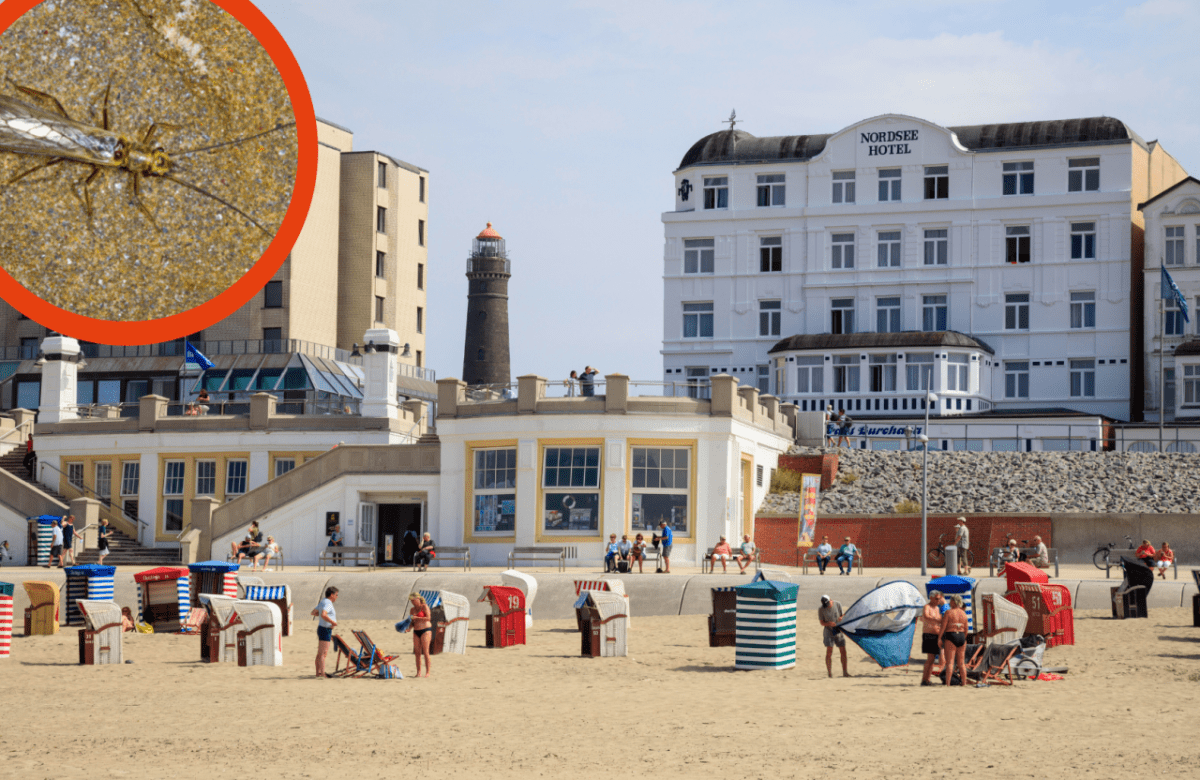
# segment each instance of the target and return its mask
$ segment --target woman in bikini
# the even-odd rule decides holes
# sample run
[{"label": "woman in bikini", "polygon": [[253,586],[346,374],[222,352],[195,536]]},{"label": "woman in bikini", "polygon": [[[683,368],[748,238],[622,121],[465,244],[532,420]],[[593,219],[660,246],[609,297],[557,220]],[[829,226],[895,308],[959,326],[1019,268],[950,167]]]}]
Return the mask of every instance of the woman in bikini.
[{"label": "woman in bikini", "polygon": [[964,602],[960,595],[955,594],[950,597],[951,608],[943,615],[941,627],[942,644],[945,662],[945,684],[950,686],[956,663],[962,680],[966,682],[965,657],[966,636],[968,627],[967,617],[963,608]]},{"label": "woman in bikini", "polygon": [[413,632],[413,649],[416,665],[416,677],[421,677],[421,664],[423,657],[426,671],[424,676],[428,677],[430,672],[430,648],[433,630],[431,610],[421,595],[413,592],[410,596],[410,610],[411,628]]}]

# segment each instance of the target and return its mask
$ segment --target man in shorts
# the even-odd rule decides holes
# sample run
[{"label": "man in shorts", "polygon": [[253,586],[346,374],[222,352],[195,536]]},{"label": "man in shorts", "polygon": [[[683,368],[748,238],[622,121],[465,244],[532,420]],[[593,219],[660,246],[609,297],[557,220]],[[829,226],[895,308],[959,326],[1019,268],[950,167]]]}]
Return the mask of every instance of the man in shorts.
[{"label": "man in shorts", "polygon": [[664,569],[665,573],[670,573],[670,557],[673,541],[673,532],[666,520],[660,521],[660,534],[656,537],[660,543],[660,558],[664,563]]},{"label": "man in shorts", "polygon": [[47,568],[53,567],[57,558],[58,568],[63,568],[63,558],[64,536],[61,524],[61,519],[56,519],[52,527],[52,544]]},{"label": "man in shorts", "polygon": [[62,527],[64,548],[64,558],[69,559],[69,563],[73,566],[77,564],[73,550],[73,544],[75,532],[75,528],[73,524],[73,516],[70,514],[64,518]]},{"label": "man in shorts", "polygon": [[741,545],[740,554],[735,558],[743,574],[744,574],[749,565],[756,560],[757,550],[749,535],[743,535],[743,541]]},{"label": "man in shorts", "polygon": [[821,600],[821,606],[818,610],[818,618],[823,628],[823,641],[826,648],[826,664],[828,676],[832,679],[832,656],[834,647],[839,648],[843,673],[842,677],[849,677],[845,635],[834,629],[843,612],[840,602],[832,601],[828,595],[822,595]]},{"label": "man in shorts", "polygon": [[964,576],[970,574],[971,569],[967,557],[967,552],[969,549],[969,531],[965,517],[959,517],[955,529],[955,543],[958,549],[958,566],[959,574]]},{"label": "man in shorts", "polygon": [[922,620],[923,628],[921,650],[926,656],[921,683],[922,686],[932,686],[931,676],[934,663],[942,652],[941,643],[941,626],[943,613],[941,608],[944,603],[944,598],[940,591],[934,590],[930,592],[928,601],[923,609]]}]

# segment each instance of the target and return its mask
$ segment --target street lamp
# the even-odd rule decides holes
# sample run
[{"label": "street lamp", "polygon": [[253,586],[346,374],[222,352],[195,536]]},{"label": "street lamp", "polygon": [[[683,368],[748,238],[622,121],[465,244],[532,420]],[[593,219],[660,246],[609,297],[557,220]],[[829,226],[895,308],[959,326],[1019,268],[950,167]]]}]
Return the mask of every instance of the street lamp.
[{"label": "street lamp", "polygon": [[[927,486],[929,427],[930,408],[937,403],[937,395],[927,391],[925,409],[925,425],[922,433],[918,438],[922,442],[923,454],[923,475],[921,545],[921,574],[924,578],[927,574],[927,558],[928,542],[927,519],[927,505],[928,493]],[[927,376],[931,381],[931,369]]]}]

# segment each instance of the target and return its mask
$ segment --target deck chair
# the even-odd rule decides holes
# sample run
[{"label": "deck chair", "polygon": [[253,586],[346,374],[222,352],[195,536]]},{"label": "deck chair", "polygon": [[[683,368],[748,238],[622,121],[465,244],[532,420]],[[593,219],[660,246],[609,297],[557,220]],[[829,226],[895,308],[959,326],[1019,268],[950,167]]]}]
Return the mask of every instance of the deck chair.
[{"label": "deck chair", "polygon": [[360,643],[361,649],[359,657],[362,664],[366,666],[365,674],[375,673],[384,678],[391,678],[397,676],[399,672],[394,672],[390,665],[392,661],[396,659],[398,655],[385,655],[364,631],[352,630],[352,633]]},{"label": "deck chair", "polygon": [[1005,643],[994,642],[983,647],[977,658],[975,668],[968,667],[968,678],[975,680],[982,685],[998,684],[1003,685],[1012,685],[1011,660],[1022,648],[1019,641]]},{"label": "deck chair", "polygon": [[[353,650],[339,634],[332,637],[332,642],[336,653],[335,664],[335,671],[332,676],[339,677],[356,677],[366,674],[369,669],[360,652]],[[343,657],[345,661],[346,667],[342,667]]]},{"label": "deck chair", "polygon": [[[972,671],[977,671],[980,663],[985,644],[967,643],[964,649],[964,660],[968,677]],[[940,678],[945,682],[945,668],[942,662],[944,654],[936,659],[931,669],[931,675]]]}]

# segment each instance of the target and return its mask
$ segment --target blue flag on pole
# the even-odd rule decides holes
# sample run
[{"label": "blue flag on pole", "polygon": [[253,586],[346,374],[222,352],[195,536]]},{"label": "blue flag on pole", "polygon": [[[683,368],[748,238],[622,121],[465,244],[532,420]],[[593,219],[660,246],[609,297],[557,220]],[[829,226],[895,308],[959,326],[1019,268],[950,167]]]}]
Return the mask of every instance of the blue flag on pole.
[{"label": "blue flag on pole", "polygon": [[214,363],[204,355],[195,347],[185,340],[185,348],[186,362],[190,362],[198,364],[202,370],[207,370],[213,367]]},{"label": "blue flag on pole", "polygon": [[1161,296],[1164,301],[1173,298],[1176,302],[1185,322],[1190,323],[1189,311],[1187,303],[1183,295],[1165,268],[1161,266]]}]

